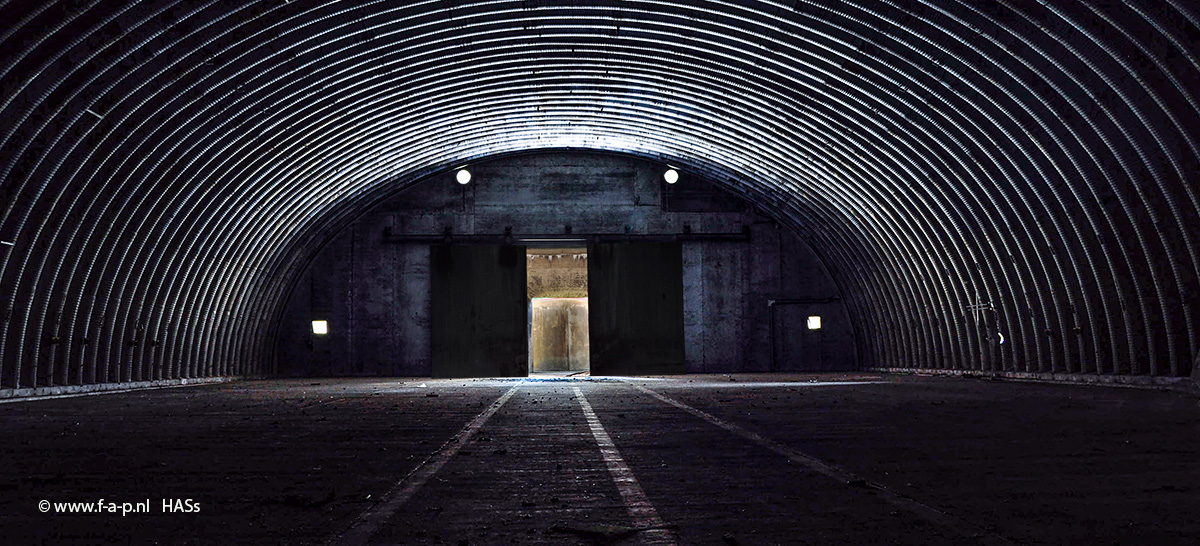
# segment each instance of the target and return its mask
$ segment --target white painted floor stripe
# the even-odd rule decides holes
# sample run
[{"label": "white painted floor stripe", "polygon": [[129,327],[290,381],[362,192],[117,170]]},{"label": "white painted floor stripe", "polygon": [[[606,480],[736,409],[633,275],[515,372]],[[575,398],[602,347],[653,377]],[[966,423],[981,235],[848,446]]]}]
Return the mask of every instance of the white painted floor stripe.
[{"label": "white painted floor stripe", "polygon": [[367,543],[382,525],[386,524],[405,503],[431,478],[469,442],[472,437],[515,393],[524,382],[522,379],[494,403],[468,423],[457,435],[432,454],[388,491],[379,503],[363,512],[346,531],[330,540],[327,544],[331,546],[359,546]]},{"label": "white painted floor stripe", "polygon": [[578,386],[573,386],[574,393],[579,401],[592,433],[599,446],[604,460],[636,528],[644,530],[639,533],[644,544],[661,545],[676,545],[675,540],[654,507],[649,501],[636,478],[623,459],[615,445],[597,417],[590,404]]},{"label": "white painted floor stripe", "polygon": [[663,402],[689,413],[725,430],[742,437],[785,457],[794,463],[805,466],[814,471],[847,484],[853,484],[875,492],[875,496],[928,522],[973,540],[973,544],[1012,546],[1014,543],[1005,538],[903,495],[880,484],[865,480],[844,469],[788,447],[700,410],[634,383],[625,381],[630,386]]}]

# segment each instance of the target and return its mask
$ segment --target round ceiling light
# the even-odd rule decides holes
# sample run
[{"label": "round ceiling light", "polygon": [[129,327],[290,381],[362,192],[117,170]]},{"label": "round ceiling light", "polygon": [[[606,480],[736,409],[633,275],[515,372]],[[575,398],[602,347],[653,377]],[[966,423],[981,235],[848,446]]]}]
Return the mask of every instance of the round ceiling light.
[{"label": "round ceiling light", "polygon": [[669,184],[675,184],[679,179],[679,174],[677,170],[673,169],[669,169],[664,172],[663,177],[665,181]]},{"label": "round ceiling light", "polygon": [[472,175],[468,170],[464,169],[460,169],[456,175],[456,179],[458,183],[464,185],[469,183],[471,179]]}]

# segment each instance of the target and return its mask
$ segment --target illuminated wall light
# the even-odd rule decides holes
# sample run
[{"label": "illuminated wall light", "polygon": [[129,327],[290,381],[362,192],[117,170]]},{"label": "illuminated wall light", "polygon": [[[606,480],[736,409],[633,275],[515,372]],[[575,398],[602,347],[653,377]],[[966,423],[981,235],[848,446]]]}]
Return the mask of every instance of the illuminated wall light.
[{"label": "illuminated wall light", "polygon": [[675,184],[679,179],[679,174],[677,170],[672,168],[665,171],[663,175],[664,180],[669,184]]},{"label": "illuminated wall light", "polygon": [[816,330],[821,329],[821,316],[809,316],[807,319],[807,328],[810,330]]},{"label": "illuminated wall light", "polygon": [[312,320],[312,331],[314,335],[324,335],[328,334],[328,322],[325,320]]},{"label": "illuminated wall light", "polygon": [[466,169],[459,169],[456,175],[456,179],[459,184],[464,185],[468,184],[472,177],[471,173]]}]

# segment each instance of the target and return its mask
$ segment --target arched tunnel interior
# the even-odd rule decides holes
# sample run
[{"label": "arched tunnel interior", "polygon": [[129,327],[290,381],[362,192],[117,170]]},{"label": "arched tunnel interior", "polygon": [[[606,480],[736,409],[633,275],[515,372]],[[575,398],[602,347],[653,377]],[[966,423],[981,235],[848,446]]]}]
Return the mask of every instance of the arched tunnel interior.
[{"label": "arched tunnel interior", "polygon": [[1200,530],[1185,514],[1198,490],[1200,359],[1200,10],[1183,0],[641,1],[0,0],[0,432],[4,437],[0,537],[11,543],[562,544],[1056,544],[1089,542],[1187,544]]}]

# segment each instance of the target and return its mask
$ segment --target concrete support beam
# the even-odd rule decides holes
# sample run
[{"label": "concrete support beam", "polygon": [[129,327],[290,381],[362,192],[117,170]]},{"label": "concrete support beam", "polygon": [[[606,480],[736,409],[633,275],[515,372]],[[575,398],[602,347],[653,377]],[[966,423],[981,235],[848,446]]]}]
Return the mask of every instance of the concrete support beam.
[{"label": "concrete support beam", "polygon": [[45,398],[55,398],[69,396],[90,395],[114,393],[151,389],[223,383],[247,378],[235,376],[219,377],[186,378],[143,381],[102,383],[83,385],[67,385],[47,387],[6,389],[0,389],[0,402]]},{"label": "concrete support beam", "polygon": [[1153,388],[1165,388],[1200,393],[1195,381],[1189,378],[1154,376],[1120,375],[1105,375],[1069,373],[1017,372],[970,370],[897,368],[893,367],[869,367],[865,371],[918,375],[980,378],[985,379],[1004,379],[1022,381],[1092,384],[1096,385]]}]

